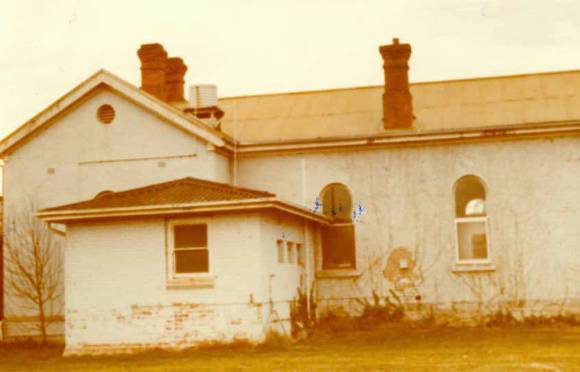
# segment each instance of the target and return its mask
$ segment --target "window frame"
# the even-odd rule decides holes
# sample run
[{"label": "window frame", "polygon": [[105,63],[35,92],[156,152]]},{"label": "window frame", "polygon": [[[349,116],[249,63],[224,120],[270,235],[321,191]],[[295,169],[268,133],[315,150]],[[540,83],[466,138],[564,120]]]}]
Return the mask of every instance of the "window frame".
[{"label": "window frame", "polygon": [[327,192],[333,192],[333,188],[340,187],[348,197],[348,204],[350,208],[347,214],[344,215],[348,218],[337,218],[333,216],[330,216],[333,220],[330,227],[338,228],[338,229],[346,227],[352,228],[352,246],[347,253],[349,259],[339,264],[333,264],[329,263],[329,256],[326,255],[327,252],[325,248],[325,232],[322,233],[320,245],[321,255],[320,254],[321,259],[320,270],[325,271],[340,271],[349,272],[356,271],[358,266],[357,259],[356,228],[352,213],[355,208],[353,194],[350,188],[345,183],[339,182],[332,182],[325,185],[321,190],[319,194],[319,198],[322,203],[322,213],[324,213],[326,206],[325,201],[327,200],[325,197]]},{"label": "window frame", "polygon": [[281,265],[286,263],[286,245],[284,240],[282,239],[277,239],[276,242],[276,255],[277,263]]},{"label": "window frame", "polygon": [[[491,255],[491,248],[489,236],[489,225],[487,216],[478,216],[474,217],[456,217],[454,225],[455,227],[455,263],[459,265],[480,264],[488,264],[492,262]],[[459,224],[481,223],[483,222],[485,231],[486,241],[486,247],[487,257],[483,259],[461,259],[459,255],[460,250],[459,239]]]},{"label": "window frame", "polygon": [[[167,247],[168,275],[170,279],[178,279],[197,278],[212,277],[212,267],[210,251],[211,241],[210,227],[211,225],[209,219],[182,219],[178,220],[172,220],[168,222]],[[178,250],[206,250],[208,259],[208,271],[204,272],[176,273],[176,267],[175,252]],[[206,225],[206,247],[194,247],[175,249],[175,226],[187,226],[190,225]]]},{"label": "window frame", "polygon": [[[457,178],[452,189],[454,224],[455,254],[455,265],[488,265],[492,263],[492,251],[490,235],[488,210],[488,188],[485,182],[478,176],[472,174],[468,174]],[[487,258],[469,259],[461,259],[460,256],[459,229],[459,224],[469,224],[472,223],[483,223],[485,232]],[[476,179],[483,189],[484,214],[460,217],[457,216],[457,195],[458,187],[461,181],[467,177]]]},{"label": "window frame", "polygon": [[295,248],[296,246],[296,259],[297,265],[301,267],[305,267],[306,265],[306,255],[305,248],[303,243],[296,243]]},{"label": "window frame", "polygon": [[[332,218],[335,223],[353,223],[352,213],[354,209],[353,198],[352,193],[350,189],[346,184],[339,182],[331,182],[323,187],[319,194],[319,199],[322,203],[321,210],[321,214]],[[332,208],[336,202],[334,194],[336,188],[341,188],[348,196],[348,205],[349,209],[347,213],[345,213],[346,218],[342,218],[328,215],[324,213],[326,207],[325,202],[326,198],[325,197],[327,193],[330,193],[332,201]]]},{"label": "window frame", "polygon": [[295,242],[290,240],[286,240],[285,242],[286,254],[286,264],[293,265],[295,265],[297,262],[296,247],[296,243]]}]

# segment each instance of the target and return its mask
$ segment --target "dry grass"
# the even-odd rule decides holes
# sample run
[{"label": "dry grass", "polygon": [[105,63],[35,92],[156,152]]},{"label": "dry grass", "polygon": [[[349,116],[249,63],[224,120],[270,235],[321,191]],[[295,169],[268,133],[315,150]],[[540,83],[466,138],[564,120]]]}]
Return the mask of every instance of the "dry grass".
[{"label": "dry grass", "polygon": [[59,357],[62,349],[54,346],[46,347],[30,344],[13,344],[0,347],[0,371],[30,370],[41,371],[121,371],[134,370],[157,371],[188,370],[204,371],[231,370],[407,370],[413,371],[434,370],[450,371],[459,370],[498,371],[580,370],[580,328],[567,326],[544,328],[519,327],[499,328],[413,328],[403,324],[381,326],[375,329],[362,331],[350,329],[338,332],[329,328],[318,330],[311,339],[300,343],[288,343],[277,339],[258,347],[240,343],[234,347],[215,344],[193,350],[177,353],[154,351],[142,354],[110,357],[81,357],[65,358]]}]

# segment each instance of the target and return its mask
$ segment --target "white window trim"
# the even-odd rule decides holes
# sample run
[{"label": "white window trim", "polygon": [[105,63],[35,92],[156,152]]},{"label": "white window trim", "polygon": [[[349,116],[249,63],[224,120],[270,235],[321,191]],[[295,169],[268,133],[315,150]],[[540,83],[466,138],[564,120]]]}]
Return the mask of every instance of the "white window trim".
[{"label": "white window trim", "polygon": [[[211,256],[211,221],[207,218],[195,218],[193,219],[182,219],[170,220],[167,225],[167,248],[166,252],[167,262],[167,272],[169,281],[175,281],[191,279],[202,279],[203,283],[208,284],[214,284],[207,281],[213,279],[213,276],[212,272],[213,266]],[[207,228],[207,246],[206,248],[208,252],[208,272],[188,273],[183,273],[179,274],[175,272],[175,259],[174,236],[174,227],[182,225],[197,225],[199,224],[205,224]],[[197,284],[193,282],[188,284]],[[196,247],[196,249],[200,249],[200,247]]]},{"label": "white window trim", "polygon": [[[489,218],[486,216],[476,216],[472,217],[456,217],[454,226],[455,242],[455,264],[457,265],[492,264],[492,253],[490,241],[491,241],[489,231]],[[487,259],[459,259],[459,252],[460,248],[459,244],[458,225],[462,223],[470,223],[473,222],[483,222],[484,224],[486,237],[486,241]]]}]

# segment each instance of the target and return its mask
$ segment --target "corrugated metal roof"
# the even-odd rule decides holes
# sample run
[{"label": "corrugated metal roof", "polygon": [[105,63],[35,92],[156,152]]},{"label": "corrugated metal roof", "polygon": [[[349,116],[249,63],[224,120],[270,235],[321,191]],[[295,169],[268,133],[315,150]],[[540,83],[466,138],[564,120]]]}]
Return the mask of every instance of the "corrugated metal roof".
[{"label": "corrugated metal roof", "polygon": [[263,191],[231,186],[227,184],[187,177],[182,179],[119,192],[105,191],[99,194],[93,199],[45,209],[38,212],[44,212],[78,210],[86,210],[110,208],[120,208],[163,205],[171,205],[206,202],[228,201],[274,197],[275,194]]},{"label": "corrugated metal roof", "polygon": [[[469,128],[573,120],[580,118],[580,70],[559,72],[410,84],[416,120],[414,129],[421,130]],[[369,87],[222,98],[218,104],[227,113],[222,120],[222,130],[242,143],[249,143],[324,138],[341,136],[371,136],[387,133],[382,124],[382,86]]]}]

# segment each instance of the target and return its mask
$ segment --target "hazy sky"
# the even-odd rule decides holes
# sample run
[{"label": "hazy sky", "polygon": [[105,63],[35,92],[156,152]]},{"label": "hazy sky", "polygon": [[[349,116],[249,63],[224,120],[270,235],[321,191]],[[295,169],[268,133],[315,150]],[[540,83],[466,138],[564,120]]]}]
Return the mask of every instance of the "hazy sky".
[{"label": "hazy sky", "polygon": [[99,69],[104,68],[139,86],[139,63],[136,52],[141,43],[161,42],[171,56],[182,57],[189,68],[186,77],[187,83],[212,83],[217,85],[220,96],[240,95],[383,84],[383,78],[378,46],[390,42],[394,36],[412,44],[413,51],[410,76],[412,82],[571,69],[580,69],[580,0],[444,0],[440,1],[384,0],[349,1],[343,0],[282,0],[112,1],[56,1],[0,1],[0,102],[0,137],[7,134]]}]

